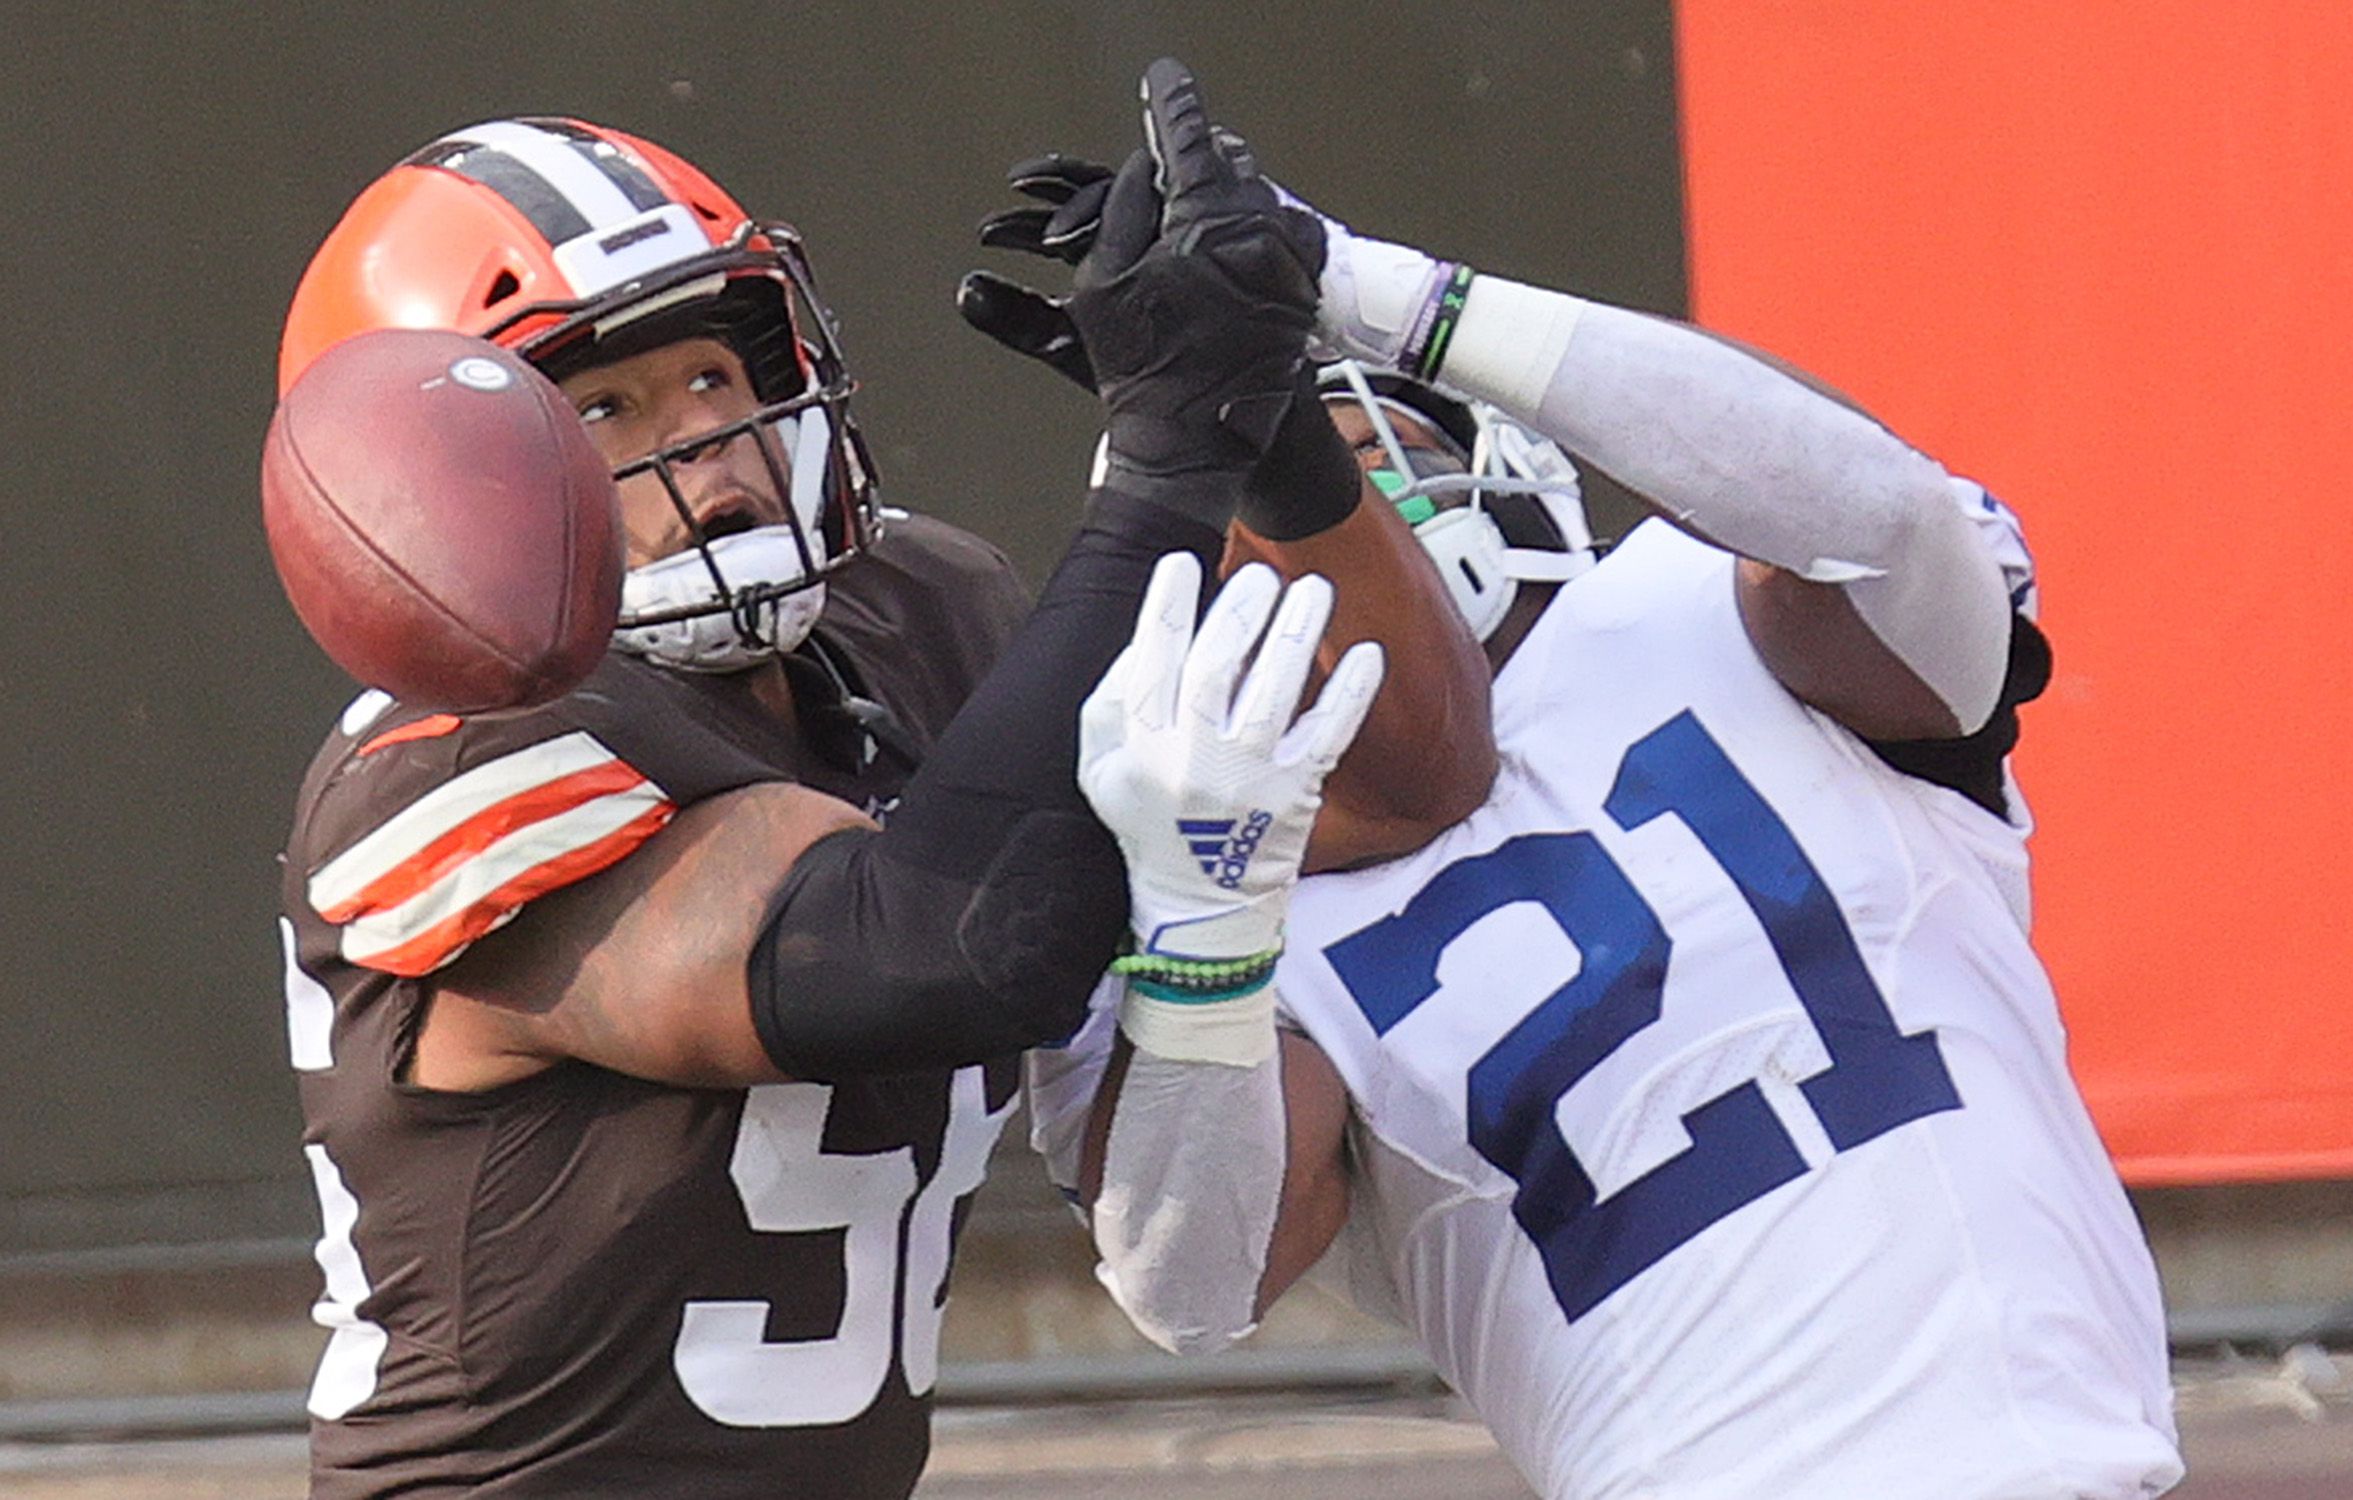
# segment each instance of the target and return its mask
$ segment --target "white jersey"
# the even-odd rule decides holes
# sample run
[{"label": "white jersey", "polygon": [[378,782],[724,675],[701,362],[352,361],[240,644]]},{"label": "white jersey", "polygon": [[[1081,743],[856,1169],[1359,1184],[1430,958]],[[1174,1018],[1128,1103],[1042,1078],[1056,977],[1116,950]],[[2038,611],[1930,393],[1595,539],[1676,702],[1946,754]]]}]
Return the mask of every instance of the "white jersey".
[{"label": "white jersey", "polygon": [[1334,1265],[1361,1302],[1404,1321],[1542,1494],[1579,1500],[1993,1500],[2155,1496],[2179,1478],[2158,1284],[2144,1240],[2069,1074],[2055,999],[2026,937],[2024,824],[1889,767],[1852,734],[1796,701],[1760,663],[1738,619],[1729,555],[1653,520],[1558,596],[1497,677],[1495,718],[1503,771],[1487,805],[1416,856],[1374,869],[1308,880],[1296,893],[1278,982],[1289,1017],[1329,1055],[1354,1098],[1355,1198]]}]

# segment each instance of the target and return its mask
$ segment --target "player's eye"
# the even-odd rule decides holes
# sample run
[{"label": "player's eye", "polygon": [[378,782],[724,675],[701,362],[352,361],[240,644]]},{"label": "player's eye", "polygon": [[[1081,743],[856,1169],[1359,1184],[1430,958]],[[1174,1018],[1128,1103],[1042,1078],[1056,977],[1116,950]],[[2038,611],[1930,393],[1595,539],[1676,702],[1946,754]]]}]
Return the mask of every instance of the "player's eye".
[{"label": "player's eye", "polygon": [[618,414],[619,404],[616,398],[609,396],[597,396],[579,403],[577,407],[580,418],[584,424],[592,424],[608,420]]},{"label": "player's eye", "polygon": [[729,373],[723,367],[713,366],[699,372],[689,380],[689,390],[697,394],[728,388],[733,383]]}]

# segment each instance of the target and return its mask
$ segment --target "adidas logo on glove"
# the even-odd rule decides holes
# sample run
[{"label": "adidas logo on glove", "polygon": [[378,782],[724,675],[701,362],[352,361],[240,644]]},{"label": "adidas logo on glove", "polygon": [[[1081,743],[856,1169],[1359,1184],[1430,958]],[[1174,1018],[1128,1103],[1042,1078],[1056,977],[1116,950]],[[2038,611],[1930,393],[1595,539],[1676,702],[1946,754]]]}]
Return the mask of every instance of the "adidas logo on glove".
[{"label": "adidas logo on glove", "polygon": [[1235,889],[1246,875],[1248,864],[1274,817],[1268,810],[1258,810],[1239,821],[1231,819],[1179,819],[1176,824],[1204,873],[1210,875],[1219,887]]}]

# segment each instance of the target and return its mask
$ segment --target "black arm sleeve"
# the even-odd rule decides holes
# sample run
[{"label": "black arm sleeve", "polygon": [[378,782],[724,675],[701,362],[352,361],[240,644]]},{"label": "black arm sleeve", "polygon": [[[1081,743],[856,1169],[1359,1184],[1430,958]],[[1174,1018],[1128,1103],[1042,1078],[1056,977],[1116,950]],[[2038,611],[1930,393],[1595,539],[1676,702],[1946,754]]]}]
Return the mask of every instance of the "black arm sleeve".
[{"label": "black arm sleeve", "polygon": [[1317,391],[1311,369],[1303,366],[1298,374],[1291,403],[1277,427],[1267,452],[1250,474],[1237,504],[1237,519],[1255,533],[1272,541],[1290,541],[1314,535],[1347,519],[1359,502],[1364,477],[1349,446],[1343,441]]},{"label": "black arm sleeve", "polygon": [[1193,550],[1211,577],[1224,539],[1216,527],[1127,495],[1098,491],[1082,528],[1001,660],[930,752],[884,831],[840,833],[817,843],[792,866],[754,946],[749,971],[754,1021],[772,1061],[795,1077],[815,1079],[971,1063],[1066,1037],[1084,1018],[1086,999],[1126,936],[1128,895],[1116,842],[1094,817],[1076,784],[1078,707],[1132,633],[1142,593],[1158,556],[1170,550]]},{"label": "black arm sleeve", "polygon": [[2001,766],[2020,738],[2019,706],[2041,695],[2049,683],[2052,669],[2051,647],[2038,627],[2021,615],[2013,615],[2008,664],[1996,710],[1982,728],[1970,736],[1939,740],[1865,741],[1881,759],[1901,772],[1956,790],[1999,818],[2009,815]]}]

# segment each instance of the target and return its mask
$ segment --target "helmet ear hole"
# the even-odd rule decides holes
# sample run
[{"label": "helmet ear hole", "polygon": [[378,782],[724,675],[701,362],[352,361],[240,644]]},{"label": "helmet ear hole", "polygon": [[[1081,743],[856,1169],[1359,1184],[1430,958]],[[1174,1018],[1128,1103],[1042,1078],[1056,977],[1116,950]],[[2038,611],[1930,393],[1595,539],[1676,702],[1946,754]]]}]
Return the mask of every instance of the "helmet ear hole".
[{"label": "helmet ear hole", "polygon": [[501,269],[486,289],[481,305],[486,309],[491,308],[517,294],[521,288],[520,280],[513,271]]},{"label": "helmet ear hole", "polygon": [[1441,581],[1475,637],[1483,642],[1493,634],[1516,595],[1518,586],[1503,565],[1504,542],[1492,516],[1477,506],[1462,506],[1443,511],[1414,527],[1414,533],[1437,566]]}]

